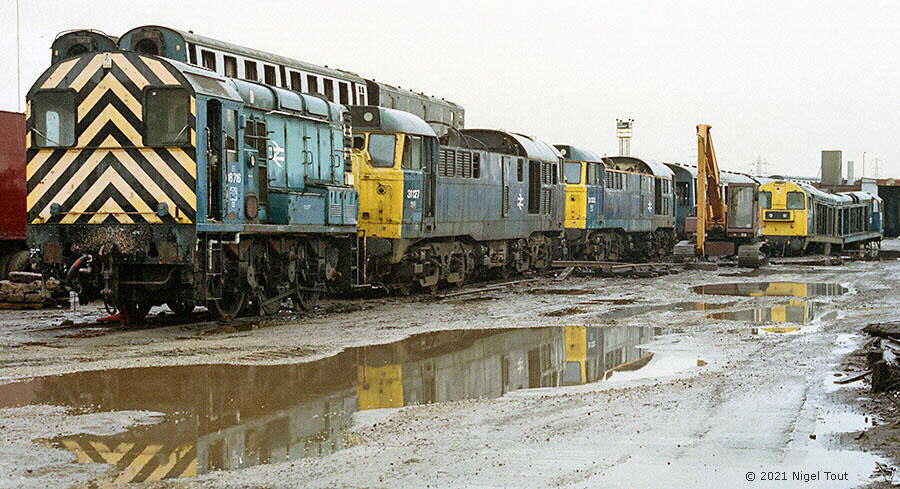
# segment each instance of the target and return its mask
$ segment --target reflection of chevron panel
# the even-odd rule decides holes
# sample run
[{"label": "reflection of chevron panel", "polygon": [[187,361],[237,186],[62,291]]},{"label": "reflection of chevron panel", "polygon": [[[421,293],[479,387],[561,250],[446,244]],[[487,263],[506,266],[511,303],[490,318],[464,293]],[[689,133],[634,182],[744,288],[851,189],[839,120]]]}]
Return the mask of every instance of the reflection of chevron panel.
[{"label": "reflection of chevron panel", "polygon": [[[103,53],[85,56],[60,63],[43,75],[36,85],[43,89],[71,89],[75,91],[77,112],[75,148],[30,150],[27,167],[28,191],[27,204],[29,221],[33,223],[192,223],[196,213],[196,194],[195,131],[190,128],[192,147],[142,148],[143,89],[147,86],[182,85],[177,71],[166,63],[134,53]],[[195,102],[191,97],[191,128],[195,126]],[[161,217],[156,214],[161,203],[165,203],[168,213]],[[51,215],[52,204],[58,204],[61,212]],[[30,126],[31,108],[30,103],[27,109]],[[107,56],[110,68],[103,68]]]},{"label": "reflection of chevron panel", "polygon": [[61,446],[75,454],[79,463],[100,463],[114,465],[119,473],[110,479],[99,483],[100,487],[126,483],[158,481],[163,479],[193,476],[197,474],[197,461],[195,448],[191,446],[174,447],[157,444],[135,443],[121,443],[115,444],[81,438],[61,440]]}]

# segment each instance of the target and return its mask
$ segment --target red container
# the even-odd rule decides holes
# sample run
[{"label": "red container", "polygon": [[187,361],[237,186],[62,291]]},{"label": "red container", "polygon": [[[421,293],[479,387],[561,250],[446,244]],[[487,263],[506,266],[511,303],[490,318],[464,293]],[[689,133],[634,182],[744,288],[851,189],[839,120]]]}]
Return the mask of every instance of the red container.
[{"label": "red container", "polygon": [[0,111],[0,240],[25,240],[26,204],[26,185],[25,170],[26,166],[25,143],[25,114],[4,111]]}]

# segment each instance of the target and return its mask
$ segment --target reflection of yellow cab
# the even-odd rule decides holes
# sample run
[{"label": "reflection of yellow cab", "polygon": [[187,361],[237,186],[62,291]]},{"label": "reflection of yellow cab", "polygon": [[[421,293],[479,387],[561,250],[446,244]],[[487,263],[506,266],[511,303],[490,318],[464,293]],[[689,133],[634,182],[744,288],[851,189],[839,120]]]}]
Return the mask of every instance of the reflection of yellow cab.
[{"label": "reflection of yellow cab", "polygon": [[796,331],[800,330],[800,327],[776,327],[767,327],[759,328],[765,331],[772,333],[787,333]]},{"label": "reflection of yellow cab", "polygon": [[364,410],[384,408],[395,408],[404,406],[403,391],[402,366],[398,364],[390,364],[383,366],[377,366],[359,365],[357,390],[359,406],[359,410]]},{"label": "reflection of yellow cab", "polygon": [[586,366],[587,356],[587,329],[583,326],[565,326],[565,368],[564,381],[565,385],[583,384],[587,382]]},{"label": "reflection of yellow cab", "polygon": [[[791,300],[788,304],[770,307],[769,321],[777,323],[791,323],[805,325],[812,319],[813,311],[813,306],[804,301],[796,300]],[[800,326],[772,326],[761,328],[761,329],[768,332],[777,333],[786,333],[800,330]]]},{"label": "reflection of yellow cab", "polygon": [[770,282],[765,291],[756,292],[752,292],[750,296],[799,297],[808,297],[808,284],[800,282]]}]

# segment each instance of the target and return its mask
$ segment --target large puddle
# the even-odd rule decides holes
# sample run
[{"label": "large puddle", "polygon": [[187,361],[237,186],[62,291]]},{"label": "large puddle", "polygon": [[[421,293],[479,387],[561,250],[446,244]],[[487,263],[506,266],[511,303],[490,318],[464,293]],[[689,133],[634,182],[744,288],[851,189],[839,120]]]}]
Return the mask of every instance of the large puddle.
[{"label": "large puddle", "polygon": [[695,286],[691,290],[696,293],[710,295],[745,296],[798,297],[798,298],[824,296],[832,296],[846,294],[849,290],[841,285],[833,283],[780,282],[750,282],[748,283],[733,283],[711,284]]},{"label": "large puddle", "polygon": [[309,363],[271,366],[208,365],[122,369],[51,376],[0,386],[0,407],[40,404],[70,406],[82,412],[133,410],[165,412],[165,421],[112,436],[79,435],[47,440],[48,444],[74,451],[79,461],[114,464],[119,472],[110,482],[122,483],[159,480],[328,454],[352,444],[346,435],[355,411],[480,398],[496,398],[508,392],[523,389],[582,384],[609,379],[616,371],[637,370],[647,364],[653,355],[636,347],[663,332],[653,327],[595,327],[573,326],[553,328],[449,331],[422,334],[391,344],[351,348],[335,356]]}]

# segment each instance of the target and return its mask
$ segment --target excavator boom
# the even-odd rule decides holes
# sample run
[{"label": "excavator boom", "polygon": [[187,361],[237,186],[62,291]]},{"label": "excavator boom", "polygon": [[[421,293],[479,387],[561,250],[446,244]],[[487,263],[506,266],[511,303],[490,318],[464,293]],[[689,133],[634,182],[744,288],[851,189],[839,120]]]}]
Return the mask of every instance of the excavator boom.
[{"label": "excavator boom", "polygon": [[705,237],[709,231],[715,229],[724,229],[726,222],[726,207],[720,180],[720,175],[710,132],[711,126],[707,124],[698,124],[697,129],[698,159],[697,170],[697,234],[696,245],[699,256],[705,256]]}]

